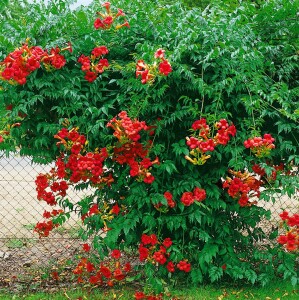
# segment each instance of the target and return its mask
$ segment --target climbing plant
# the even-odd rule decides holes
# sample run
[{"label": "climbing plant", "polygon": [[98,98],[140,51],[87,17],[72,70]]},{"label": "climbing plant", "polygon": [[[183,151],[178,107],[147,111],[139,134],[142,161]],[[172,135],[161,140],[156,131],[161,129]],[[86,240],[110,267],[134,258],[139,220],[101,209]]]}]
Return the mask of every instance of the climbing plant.
[{"label": "climbing plant", "polygon": [[[276,193],[294,194],[298,188],[298,64],[298,42],[295,37],[296,2],[274,1],[256,6],[248,2],[233,7],[219,4],[211,5],[202,11],[200,7],[189,8],[180,3],[129,1],[119,1],[99,3],[73,11],[67,8],[70,1],[52,1],[47,7],[35,5],[29,10],[36,18],[36,23],[27,26],[20,45],[15,50],[7,40],[7,55],[2,52],[1,73],[1,97],[7,121],[2,131],[2,150],[18,144],[22,155],[32,155],[34,160],[42,162],[55,161],[55,168],[48,174],[40,174],[36,180],[38,200],[45,201],[55,209],[44,213],[45,220],[38,223],[35,229],[41,236],[48,236],[51,230],[67,220],[71,212],[77,212],[86,230],[82,233],[87,253],[93,246],[101,260],[110,254],[116,263],[113,267],[101,262],[98,266],[84,257],[74,271],[80,283],[87,279],[92,284],[112,284],[128,277],[133,268],[127,264],[121,266],[119,260],[126,250],[134,250],[140,261],[135,268],[140,271],[135,280],[142,278],[159,292],[163,291],[166,282],[173,284],[179,281],[196,284],[209,280],[232,279],[265,284],[276,276],[290,278],[295,285],[298,281],[298,262],[295,257],[298,250],[298,229],[276,241],[279,233],[273,232],[269,237],[259,223],[264,218],[270,218],[270,212],[259,205],[260,200],[275,201],[271,194]],[[66,195],[70,185],[78,189],[91,189],[90,195],[75,203]],[[293,216],[287,225],[298,228],[298,218]],[[276,34],[281,24],[285,25],[280,39]],[[274,243],[266,247],[261,242],[266,238]],[[6,25],[4,33],[12,28]]]}]

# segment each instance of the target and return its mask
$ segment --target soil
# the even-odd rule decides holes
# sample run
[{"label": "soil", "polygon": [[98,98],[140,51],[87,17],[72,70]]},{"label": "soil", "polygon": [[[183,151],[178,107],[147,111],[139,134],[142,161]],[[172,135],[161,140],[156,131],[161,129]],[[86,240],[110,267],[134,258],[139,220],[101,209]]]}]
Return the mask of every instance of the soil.
[{"label": "soil", "polygon": [[[0,262],[1,266],[0,275],[0,293],[2,289],[6,292],[24,292],[40,290],[45,291],[54,291],[64,286],[72,285],[75,282],[70,282],[69,280],[72,276],[72,271],[77,261],[75,258],[78,255],[82,248],[82,241],[71,239],[62,239],[58,237],[49,239],[45,238],[38,240],[32,240],[20,248],[15,249],[11,249],[11,251],[5,252],[3,258],[0,251]],[[60,280],[58,281],[53,278],[52,273],[59,270]]]}]

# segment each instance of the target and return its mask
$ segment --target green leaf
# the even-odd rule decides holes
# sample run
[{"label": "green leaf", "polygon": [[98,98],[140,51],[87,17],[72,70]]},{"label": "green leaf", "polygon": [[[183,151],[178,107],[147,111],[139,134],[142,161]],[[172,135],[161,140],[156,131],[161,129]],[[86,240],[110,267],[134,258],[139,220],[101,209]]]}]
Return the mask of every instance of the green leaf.
[{"label": "green leaf", "polygon": [[207,263],[211,263],[212,259],[212,258],[216,256],[219,249],[219,246],[215,244],[206,243],[203,248],[199,253],[199,260],[202,264],[203,262]]}]

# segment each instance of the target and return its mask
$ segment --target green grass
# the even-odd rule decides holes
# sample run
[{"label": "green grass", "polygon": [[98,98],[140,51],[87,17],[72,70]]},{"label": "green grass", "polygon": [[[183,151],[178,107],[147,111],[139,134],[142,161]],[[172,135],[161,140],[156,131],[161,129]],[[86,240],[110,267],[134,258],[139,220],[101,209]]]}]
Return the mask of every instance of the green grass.
[{"label": "green grass", "polygon": [[35,228],[35,224],[27,224],[23,225],[24,228],[31,231]]},{"label": "green grass", "polygon": [[80,237],[80,226],[74,226],[70,228],[67,228],[62,226],[57,228],[56,229],[55,227],[54,232],[60,233],[58,234],[63,235],[68,234],[71,238],[76,239]]},{"label": "green grass", "polygon": [[[274,282],[265,287],[252,287],[248,286],[244,287],[236,287],[216,285],[201,286],[201,287],[186,289],[176,289],[172,291],[170,297],[165,297],[165,299],[188,300],[213,300],[239,299],[274,300],[295,300],[299,299],[299,293],[298,286],[294,287],[293,288],[289,282],[280,281],[282,282]],[[18,300],[22,299],[33,300],[76,300],[80,297],[85,300],[108,300],[113,299],[130,300],[134,299],[134,291],[129,288],[123,288],[121,289],[111,289],[109,290],[95,289],[91,292],[84,290],[71,291],[71,289],[67,290],[62,290],[58,293],[51,294],[47,293],[39,293],[23,295],[3,294],[0,293],[0,300]]]},{"label": "green grass", "polygon": [[6,246],[9,248],[13,249],[18,248],[22,248],[24,245],[23,239],[15,238],[11,238],[13,239],[9,239],[6,243]]},{"label": "green grass", "polygon": [[[16,249],[28,246],[36,243],[36,239],[28,238],[11,238],[10,240],[9,238],[5,244],[8,248],[12,249]],[[0,299],[1,300],[1,297]]]}]

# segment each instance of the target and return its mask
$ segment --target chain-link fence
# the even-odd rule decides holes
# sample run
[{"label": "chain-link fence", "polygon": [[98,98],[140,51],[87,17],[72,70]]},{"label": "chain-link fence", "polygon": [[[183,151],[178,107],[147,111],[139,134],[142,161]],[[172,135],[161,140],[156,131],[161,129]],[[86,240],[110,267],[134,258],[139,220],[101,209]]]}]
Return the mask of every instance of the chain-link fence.
[{"label": "chain-link fence", "polygon": [[[52,165],[42,165],[32,164],[30,158],[26,157],[21,157],[17,154],[13,154],[8,157],[4,154],[0,152],[0,287],[1,285],[1,280],[7,276],[12,276],[21,274],[24,268],[45,265],[52,261],[56,261],[60,259],[65,259],[72,258],[79,248],[81,242],[78,238],[80,223],[76,218],[71,218],[65,225],[54,230],[49,237],[40,239],[34,231],[35,224],[43,219],[43,211],[52,209],[44,202],[39,202],[36,197],[35,178],[40,173],[46,173],[51,169]],[[274,204],[271,202],[259,201],[258,205],[270,210],[272,214],[271,220],[266,220],[262,222],[261,226],[269,228],[269,231],[278,225],[279,219],[279,214],[285,209],[293,213],[299,213],[298,196],[294,196],[290,198],[286,196],[278,196]],[[74,200],[82,196],[82,194],[72,191],[69,195]]]},{"label": "chain-link fence", "polygon": [[[78,236],[80,226],[80,222],[75,218],[71,218],[64,225],[53,230],[50,237],[46,238],[39,238],[38,234],[34,232],[34,228],[37,222],[43,220],[43,212],[46,210],[50,211],[54,208],[49,206],[44,202],[38,202],[35,183],[36,176],[40,173],[46,173],[51,169],[52,165],[44,165],[32,164],[30,157],[21,157],[17,154],[13,154],[8,157],[4,154],[0,152],[0,288],[3,280],[15,277],[27,272],[24,269],[44,267],[50,264],[54,265],[58,260],[66,260],[73,257],[74,253],[80,249],[81,242]],[[71,191],[70,197],[75,198],[79,198],[82,194]]]}]

